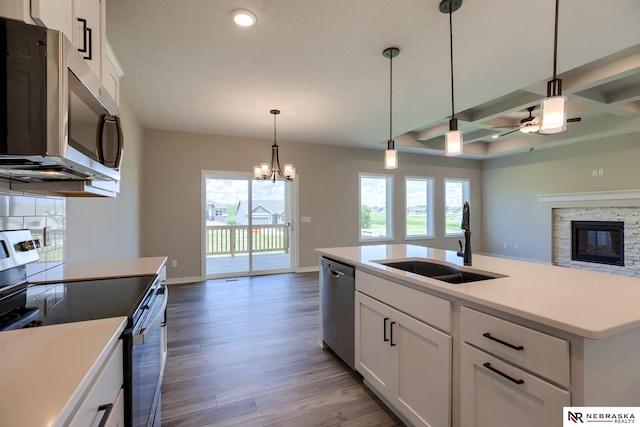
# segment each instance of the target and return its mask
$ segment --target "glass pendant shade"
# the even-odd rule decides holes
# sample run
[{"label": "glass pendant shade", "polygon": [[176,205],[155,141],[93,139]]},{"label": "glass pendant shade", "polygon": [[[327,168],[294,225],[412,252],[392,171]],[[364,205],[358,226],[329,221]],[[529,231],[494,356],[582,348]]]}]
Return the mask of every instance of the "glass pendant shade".
[{"label": "glass pendant shade", "polygon": [[451,130],[445,133],[445,152],[446,156],[457,156],[462,154],[463,150],[463,138],[461,130]]},{"label": "glass pendant shade", "polygon": [[398,155],[397,150],[393,149],[387,149],[385,152],[385,160],[384,165],[385,169],[397,169],[398,167]]},{"label": "glass pendant shade", "polygon": [[546,97],[541,104],[541,118],[540,133],[547,134],[562,132],[566,130],[567,124],[567,98],[562,95]]},{"label": "glass pendant shade", "polygon": [[295,178],[295,169],[292,164],[285,164],[284,167],[284,171],[283,173],[286,179],[287,178],[291,179]]}]

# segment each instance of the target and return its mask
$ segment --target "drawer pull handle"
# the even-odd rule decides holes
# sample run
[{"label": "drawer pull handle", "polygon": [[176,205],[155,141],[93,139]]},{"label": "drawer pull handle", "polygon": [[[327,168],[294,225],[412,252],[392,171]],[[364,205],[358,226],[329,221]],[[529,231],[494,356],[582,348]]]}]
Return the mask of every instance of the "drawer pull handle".
[{"label": "drawer pull handle", "polygon": [[387,323],[389,320],[388,316],[383,319],[383,339],[385,342],[389,341],[389,338],[387,336]]},{"label": "drawer pull handle", "polygon": [[500,339],[493,337],[490,333],[486,332],[487,333],[483,333],[483,337],[484,337],[499,343],[510,348],[520,351],[524,349],[524,347],[520,345],[516,346]]},{"label": "drawer pull handle", "polygon": [[506,374],[491,366],[490,362],[485,362],[483,365],[484,367],[501,376],[511,381],[516,384],[520,385],[524,383],[524,380],[520,379],[516,380],[516,379]]},{"label": "drawer pull handle", "polygon": [[393,325],[397,323],[394,321],[390,323],[390,346],[396,346],[396,343],[394,343],[393,338]]},{"label": "drawer pull handle", "polygon": [[111,403],[107,404],[103,404],[98,407],[98,411],[105,411],[102,417],[98,426],[99,427],[103,427],[105,426],[114,405]]}]

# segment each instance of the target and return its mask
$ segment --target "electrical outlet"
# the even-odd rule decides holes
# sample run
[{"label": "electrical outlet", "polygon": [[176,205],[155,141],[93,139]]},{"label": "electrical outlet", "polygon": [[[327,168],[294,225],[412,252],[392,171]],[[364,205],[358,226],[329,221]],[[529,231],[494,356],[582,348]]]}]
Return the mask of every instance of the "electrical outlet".
[{"label": "electrical outlet", "polygon": [[171,264],[172,268],[176,268],[177,266],[177,260],[172,260]]},{"label": "electrical outlet", "polygon": [[505,242],[503,242],[502,247],[504,249],[508,248],[507,247],[507,243]]},{"label": "electrical outlet", "polygon": [[519,246],[516,242],[516,244],[514,244],[514,250],[516,250],[516,252],[519,248]]},{"label": "electrical outlet", "polygon": [[593,169],[592,172],[592,176],[598,176],[598,171],[597,169]]},{"label": "electrical outlet", "polygon": [[604,169],[598,169],[598,176],[603,176],[604,174]]}]

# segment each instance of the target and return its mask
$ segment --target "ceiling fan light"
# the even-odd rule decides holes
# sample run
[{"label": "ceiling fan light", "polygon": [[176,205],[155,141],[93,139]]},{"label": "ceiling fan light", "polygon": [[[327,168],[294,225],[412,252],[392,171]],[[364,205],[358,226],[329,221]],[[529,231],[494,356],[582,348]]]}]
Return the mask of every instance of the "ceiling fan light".
[{"label": "ceiling fan light", "polygon": [[541,104],[541,117],[540,133],[547,134],[557,133],[565,131],[567,126],[567,98],[562,95],[556,95],[544,99]]},{"label": "ceiling fan light", "polygon": [[540,130],[540,126],[539,122],[536,117],[531,121],[524,124],[519,128],[520,132],[527,133],[532,133],[539,132]]},{"label": "ceiling fan light", "polygon": [[463,141],[462,132],[459,130],[451,130],[445,133],[445,152],[446,156],[457,156],[462,154],[463,150]]},{"label": "ceiling fan light", "polygon": [[384,168],[387,169],[397,169],[398,167],[398,155],[397,150],[393,149],[387,149],[385,152],[385,157]]}]

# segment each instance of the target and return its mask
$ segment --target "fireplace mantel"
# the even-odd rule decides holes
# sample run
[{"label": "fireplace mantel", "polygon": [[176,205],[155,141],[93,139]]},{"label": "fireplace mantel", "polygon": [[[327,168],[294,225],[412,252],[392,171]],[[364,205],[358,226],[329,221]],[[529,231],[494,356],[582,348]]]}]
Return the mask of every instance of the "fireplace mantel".
[{"label": "fireplace mantel", "polygon": [[631,200],[636,199],[640,200],[640,189],[632,189],[628,190],[613,190],[609,191],[587,192],[566,193],[544,194],[532,195],[537,198],[539,202],[563,202],[586,201],[622,200]]}]

